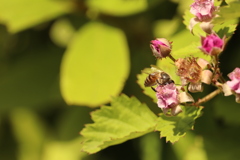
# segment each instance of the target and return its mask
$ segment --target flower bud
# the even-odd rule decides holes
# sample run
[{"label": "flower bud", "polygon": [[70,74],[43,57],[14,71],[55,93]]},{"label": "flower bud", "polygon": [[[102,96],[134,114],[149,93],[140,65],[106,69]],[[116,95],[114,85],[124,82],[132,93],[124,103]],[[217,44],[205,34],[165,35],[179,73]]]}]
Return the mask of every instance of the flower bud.
[{"label": "flower bud", "polygon": [[171,42],[170,42],[164,38],[158,38],[156,39],[151,41],[150,43],[150,47],[152,50],[153,55],[157,58],[159,59],[164,58],[168,56],[169,56],[169,55],[171,51]]},{"label": "flower bud", "polygon": [[202,46],[198,48],[206,54],[209,55],[213,56],[216,55],[220,54],[223,50],[224,46],[225,37],[222,39],[220,39],[216,34],[212,34],[205,37],[201,37],[201,42]]}]

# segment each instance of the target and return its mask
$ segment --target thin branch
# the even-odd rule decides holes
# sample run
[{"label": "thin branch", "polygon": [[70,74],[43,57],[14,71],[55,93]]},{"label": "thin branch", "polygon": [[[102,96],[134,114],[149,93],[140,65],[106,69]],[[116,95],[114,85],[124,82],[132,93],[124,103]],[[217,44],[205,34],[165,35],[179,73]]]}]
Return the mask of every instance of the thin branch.
[{"label": "thin branch", "polygon": [[201,104],[206,102],[213,98],[217,95],[223,91],[220,89],[216,89],[216,90],[212,92],[206,96],[198,100],[197,102],[193,103],[193,105],[198,106]]},{"label": "thin branch", "polygon": [[175,64],[176,59],[170,54],[168,56]]}]

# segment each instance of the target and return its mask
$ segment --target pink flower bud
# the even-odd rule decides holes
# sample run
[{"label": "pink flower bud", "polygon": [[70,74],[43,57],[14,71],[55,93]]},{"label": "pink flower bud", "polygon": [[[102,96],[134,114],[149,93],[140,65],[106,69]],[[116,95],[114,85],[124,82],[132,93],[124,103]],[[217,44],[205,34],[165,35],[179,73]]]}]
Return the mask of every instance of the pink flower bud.
[{"label": "pink flower bud", "polygon": [[194,15],[196,16],[197,20],[201,22],[206,21],[204,22],[209,21],[215,16],[214,13],[215,9],[216,11],[216,6],[215,8],[213,0],[195,0],[195,1],[191,6],[190,12]]},{"label": "pink flower bud", "polygon": [[227,81],[226,83],[231,89],[233,91],[238,94],[240,94],[240,68],[235,68],[233,72],[232,72],[228,75],[231,80],[232,81]]},{"label": "pink flower bud", "polygon": [[198,48],[206,54],[209,55],[213,56],[216,55],[220,54],[223,50],[224,46],[225,37],[222,39],[220,39],[216,34],[212,34],[205,37],[201,37],[201,42],[202,46]]},{"label": "pink flower bud", "polygon": [[160,58],[164,58],[168,56],[169,56],[169,55],[171,51],[171,42],[170,42],[164,38],[158,38],[154,40],[153,39],[150,43],[150,46],[152,50],[153,55],[157,58],[162,59]]}]

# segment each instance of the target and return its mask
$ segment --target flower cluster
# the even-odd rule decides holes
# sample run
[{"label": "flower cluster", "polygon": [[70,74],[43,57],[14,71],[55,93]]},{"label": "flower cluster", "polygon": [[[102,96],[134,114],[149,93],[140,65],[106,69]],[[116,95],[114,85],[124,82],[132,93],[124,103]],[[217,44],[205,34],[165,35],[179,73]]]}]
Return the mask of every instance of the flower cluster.
[{"label": "flower cluster", "polygon": [[[207,101],[218,93],[223,92],[226,97],[233,94],[236,96],[236,102],[240,103],[240,68],[237,68],[227,76],[231,79],[229,81],[225,81],[220,71],[219,64],[219,56],[223,51],[225,47],[226,39],[224,35],[221,39],[213,30],[213,24],[211,24],[213,18],[217,16],[216,13],[219,7],[214,6],[214,0],[195,0],[191,7],[190,11],[195,17],[190,20],[190,30],[192,33],[193,26],[197,23],[201,23],[200,25],[207,35],[199,38],[201,45],[198,49],[204,54],[211,57],[211,61],[208,61],[202,58],[196,57],[193,56],[175,59],[171,54],[172,50],[172,42],[171,42],[164,38],[157,38],[150,42],[150,47],[154,56],[158,59],[169,58],[173,61],[176,68],[176,75],[180,77],[181,83],[178,87],[173,80],[169,81],[170,77],[166,74],[163,74],[168,81],[164,83],[164,77],[159,76],[159,77],[154,76],[155,80],[153,84],[158,86],[152,89],[156,92],[157,102],[158,107],[162,109],[163,113],[166,115],[175,116],[182,112],[182,105],[189,105],[189,101],[191,106],[198,106],[202,103]],[[202,83],[203,83],[217,87],[216,91],[203,98],[195,102],[191,95],[188,93],[203,92],[203,87]],[[149,78],[148,80],[153,79]]]}]

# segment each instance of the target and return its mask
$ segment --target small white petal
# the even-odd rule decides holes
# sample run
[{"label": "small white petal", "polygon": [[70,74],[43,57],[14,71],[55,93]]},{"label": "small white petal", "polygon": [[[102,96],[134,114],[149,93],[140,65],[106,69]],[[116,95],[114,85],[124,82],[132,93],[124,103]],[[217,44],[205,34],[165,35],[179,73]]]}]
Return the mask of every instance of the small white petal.
[{"label": "small white petal", "polygon": [[233,94],[231,88],[225,83],[223,84],[221,85],[223,86],[221,86],[224,93],[224,96],[229,96]]},{"label": "small white petal", "polygon": [[179,99],[180,103],[190,102],[194,102],[194,101],[193,97],[188,93],[186,92],[183,92],[179,93],[178,97],[179,95]]},{"label": "small white petal", "polygon": [[200,58],[197,60],[198,65],[203,69],[210,63],[204,59]]},{"label": "small white petal", "polygon": [[182,112],[182,110],[180,106],[181,105],[177,105],[177,106],[171,109],[171,113],[174,117],[175,116]]},{"label": "small white petal", "polygon": [[212,77],[213,73],[209,70],[205,70],[203,71],[202,72],[201,81],[206,84],[211,84],[212,80]]}]

